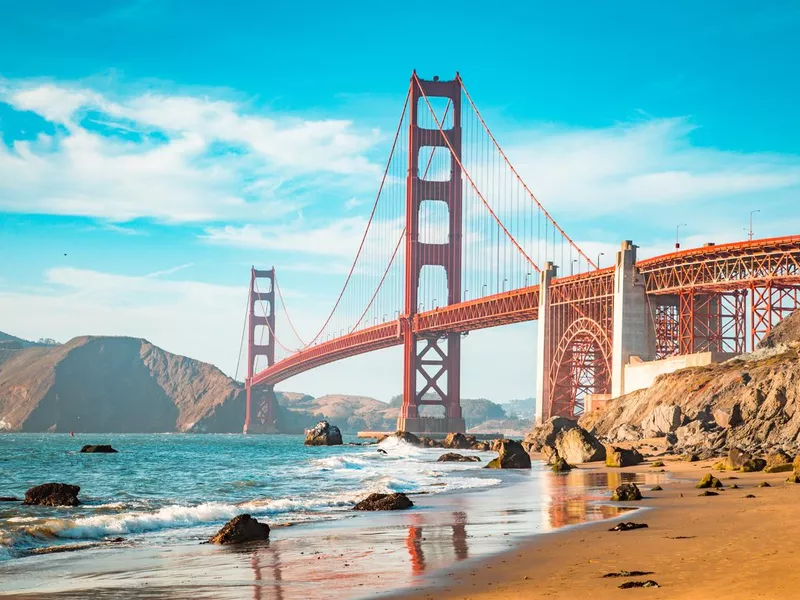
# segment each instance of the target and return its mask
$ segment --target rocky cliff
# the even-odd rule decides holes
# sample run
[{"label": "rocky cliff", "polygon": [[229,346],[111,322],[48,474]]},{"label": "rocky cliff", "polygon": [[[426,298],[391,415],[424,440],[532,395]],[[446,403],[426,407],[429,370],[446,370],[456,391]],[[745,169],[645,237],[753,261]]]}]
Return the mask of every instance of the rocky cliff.
[{"label": "rocky cliff", "polygon": [[242,386],[212,365],[167,352],[141,339],[118,337],[79,337],[59,346],[0,351],[0,429],[15,431],[145,432],[190,431],[241,432],[244,401]]},{"label": "rocky cliff", "polygon": [[720,364],[685,369],[658,377],[650,388],[637,391],[610,401],[604,410],[585,415],[579,423],[598,436],[614,441],[633,441],[646,437],[665,436],[677,449],[722,452],[724,448],[734,446],[756,450],[778,447],[794,451],[800,449],[800,311],[784,319],[754,352]]}]

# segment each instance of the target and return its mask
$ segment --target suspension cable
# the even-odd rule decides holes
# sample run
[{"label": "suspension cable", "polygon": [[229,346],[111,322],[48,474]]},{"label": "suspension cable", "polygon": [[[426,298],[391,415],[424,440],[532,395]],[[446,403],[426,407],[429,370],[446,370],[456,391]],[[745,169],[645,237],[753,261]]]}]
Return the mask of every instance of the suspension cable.
[{"label": "suspension cable", "polygon": [[595,269],[599,268],[574,242],[562,229],[539,201],[518,173],[497,141],[488,127],[466,88],[460,74],[456,74],[456,78],[465,94],[472,108],[495,146],[509,167],[531,198],[559,232],[580,255]]},{"label": "suspension cable", "polygon": [[415,73],[413,78],[433,117],[441,134],[453,157],[474,190],[495,221],[509,239],[517,249],[533,267],[536,271],[541,272],[541,270],[514,238],[497,216],[480,191],[469,173],[464,167],[443,129],[441,124],[433,109],[427,96],[422,88],[420,81]]}]

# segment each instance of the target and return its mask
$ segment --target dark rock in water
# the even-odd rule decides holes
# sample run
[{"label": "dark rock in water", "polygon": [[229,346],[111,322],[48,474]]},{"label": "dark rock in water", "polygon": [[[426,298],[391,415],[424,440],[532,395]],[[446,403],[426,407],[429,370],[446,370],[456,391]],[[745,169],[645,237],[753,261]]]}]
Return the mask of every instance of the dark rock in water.
[{"label": "dark rock in water", "polygon": [[553,472],[559,473],[560,472],[569,472],[573,467],[563,458],[560,457],[556,459],[551,468]]},{"label": "dark rock in water", "polygon": [[403,431],[396,431],[395,433],[388,436],[383,439],[391,438],[395,438],[403,442],[416,447],[423,447],[423,443],[421,439],[413,434],[409,432]]},{"label": "dark rock in water", "polygon": [[13,497],[0,496],[0,502],[19,502],[20,500],[19,498]]},{"label": "dark rock in water", "polygon": [[413,506],[413,502],[403,493],[384,494],[378,493],[374,493],[355,505],[354,510],[365,511],[392,510],[398,510],[407,509]]},{"label": "dark rock in water", "polygon": [[116,453],[119,452],[110,445],[84,445],[79,452],[84,453]]},{"label": "dark rock in water", "polygon": [[572,464],[581,464],[587,462],[605,460],[606,456],[606,449],[594,436],[585,430],[579,427],[575,427],[568,430],[560,432],[556,438],[555,445],[558,456],[562,457]]},{"label": "dark rock in water", "polygon": [[72,485],[61,483],[46,483],[32,488],[27,491],[23,503],[27,505],[58,506],[77,506],[81,504],[77,496],[80,490],[79,486]]},{"label": "dark rock in water", "polygon": [[338,445],[342,445],[342,436],[338,427],[330,424],[326,421],[320,421],[314,428],[306,430],[305,445],[315,446]]},{"label": "dark rock in water", "polygon": [[718,492],[711,491],[706,489],[701,493],[697,495],[700,496],[715,496],[719,495]]},{"label": "dark rock in water", "polygon": [[652,580],[645,581],[631,581],[623,583],[618,586],[621,589],[641,588],[645,588],[660,587],[656,581]]},{"label": "dark rock in water", "polygon": [[622,570],[624,571],[605,573],[602,578],[619,578],[638,577],[653,574],[653,572],[647,571],[630,571]]},{"label": "dark rock in water", "polygon": [[648,528],[648,524],[643,523],[625,522],[621,522],[608,530],[610,531],[626,531],[643,528]]},{"label": "dark rock in water", "polygon": [[697,489],[716,488],[721,488],[724,486],[719,479],[715,477],[710,473],[707,473],[700,481],[696,486]]},{"label": "dark rock in water", "polygon": [[642,499],[641,493],[637,485],[633,483],[624,483],[617,487],[614,491],[611,498],[612,501],[638,501]]},{"label": "dark rock in water", "polygon": [[606,455],[606,467],[616,467],[618,468],[638,465],[644,460],[643,456],[635,449],[625,449],[616,447],[609,445],[605,445]]},{"label": "dark rock in water", "polygon": [[443,447],[449,449],[467,449],[471,448],[472,444],[463,433],[448,433],[445,438],[443,443]]},{"label": "dark rock in water", "polygon": [[480,458],[476,456],[467,456],[456,453],[445,453],[440,456],[437,460],[437,462],[480,462]]},{"label": "dark rock in water", "polygon": [[531,460],[529,455],[519,442],[508,439],[504,439],[499,441],[499,456],[491,461],[485,468],[500,468],[507,469],[511,468],[518,469],[531,469]]},{"label": "dark rock in water", "polygon": [[247,542],[265,540],[269,538],[270,528],[266,523],[261,523],[248,514],[244,514],[235,517],[223,526],[216,535],[209,539],[210,543],[223,545],[243,543]]},{"label": "dark rock in water", "polygon": [[761,471],[765,468],[766,464],[766,460],[759,458],[751,458],[743,463],[740,470],[743,472],[757,472]]}]

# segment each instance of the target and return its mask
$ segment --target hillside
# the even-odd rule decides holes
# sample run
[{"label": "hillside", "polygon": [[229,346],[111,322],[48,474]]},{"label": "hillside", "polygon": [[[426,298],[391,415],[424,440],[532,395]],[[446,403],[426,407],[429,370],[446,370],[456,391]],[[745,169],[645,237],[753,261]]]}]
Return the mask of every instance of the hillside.
[{"label": "hillside", "polygon": [[[800,431],[800,311],[787,318],[764,340],[756,351],[720,364],[685,369],[658,377],[650,388],[637,391],[610,401],[604,410],[586,415],[581,420],[582,426],[607,439],[623,441],[668,433],[677,448],[719,451],[732,445],[754,449],[774,447],[797,450]],[[662,417],[673,406],[680,407],[679,418],[670,425]]]},{"label": "hillside", "polygon": [[224,432],[241,430],[244,401],[242,387],[212,365],[166,352],[144,340],[124,337],[79,337],[59,346],[0,351],[0,429],[21,431],[154,432],[199,430]]}]

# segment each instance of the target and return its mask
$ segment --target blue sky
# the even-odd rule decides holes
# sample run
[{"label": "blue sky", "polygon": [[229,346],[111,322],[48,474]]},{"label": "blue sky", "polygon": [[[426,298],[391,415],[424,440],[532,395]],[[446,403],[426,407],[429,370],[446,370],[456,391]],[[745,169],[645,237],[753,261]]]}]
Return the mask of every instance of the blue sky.
[{"label": "blue sky", "polygon": [[[83,333],[136,335],[234,372],[249,264],[275,265],[302,327],[312,330],[333,300],[375,192],[412,69],[424,76],[461,74],[493,130],[534,191],[562,225],[592,255],[603,250],[609,259],[621,239],[633,238],[649,255],[670,248],[676,223],[686,222],[684,244],[742,239],[750,210],[757,208],[757,236],[797,233],[800,223],[800,117],[797,110],[800,8],[793,2],[620,3],[531,3],[488,9],[485,3],[351,3],[347,5],[247,2],[107,1],[97,2],[5,2],[0,20],[0,268],[0,330],[31,338],[46,336],[64,340]],[[531,396],[534,323],[473,334],[465,344],[463,395],[503,399]],[[400,390],[399,354],[389,351],[321,369],[285,383],[284,388],[313,393],[358,393],[385,399]],[[510,349],[501,382],[472,375],[499,344]]]}]

